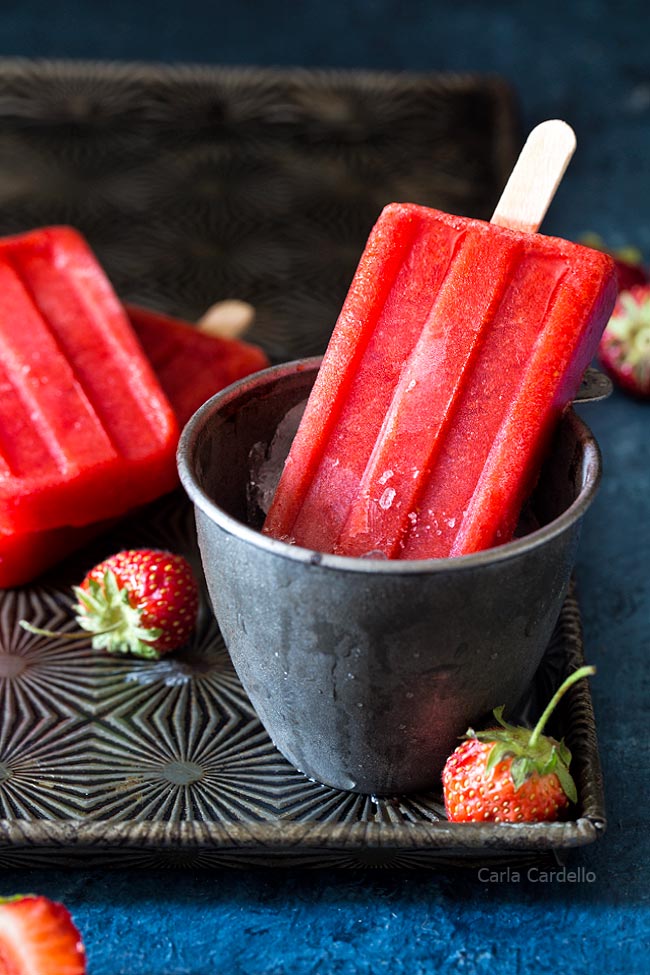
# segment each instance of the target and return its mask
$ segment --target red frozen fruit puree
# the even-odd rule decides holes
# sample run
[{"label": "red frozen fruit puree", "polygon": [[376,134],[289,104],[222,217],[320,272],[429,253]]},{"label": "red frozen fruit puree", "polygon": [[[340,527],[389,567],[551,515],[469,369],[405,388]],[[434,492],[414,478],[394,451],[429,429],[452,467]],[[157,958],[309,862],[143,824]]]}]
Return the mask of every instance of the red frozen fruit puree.
[{"label": "red frozen fruit puree", "polygon": [[180,425],[184,425],[200,405],[217,392],[233,382],[268,366],[269,360],[263,351],[255,345],[239,340],[214,337],[203,333],[190,324],[163,314],[128,304],[126,309],[134,330],[175,412]]},{"label": "red frozen fruit puree", "polygon": [[265,533],[305,547],[343,555],[414,559],[463,555],[510,540],[523,502],[533,486],[557,420],[575,394],[609,316],[617,292],[613,261],[605,254],[559,239],[526,233],[409,204],[386,206],[371,234],[338,321],[284,469],[264,527]]},{"label": "red frozen fruit puree", "polygon": [[178,423],[106,276],[82,237],[69,227],[51,227],[0,241],[0,529],[6,533],[40,531],[67,524],[79,526],[119,515],[173,487],[176,482],[175,452],[178,436]]},{"label": "red frozen fruit puree", "polygon": [[95,538],[105,529],[114,522],[110,520],[77,527],[69,526],[37,532],[9,533],[0,533],[0,588],[14,587],[29,582],[46,569]]},{"label": "red frozen fruit puree", "polygon": [[[133,328],[177,417],[178,425],[182,426],[203,402],[230,383],[270,364],[263,351],[254,345],[237,340],[222,339],[203,334],[191,325],[165,315],[129,304],[127,311]],[[0,587],[5,588],[29,582],[45,570],[101,533],[106,527],[105,521],[78,527],[67,525],[40,531],[0,530]]]}]

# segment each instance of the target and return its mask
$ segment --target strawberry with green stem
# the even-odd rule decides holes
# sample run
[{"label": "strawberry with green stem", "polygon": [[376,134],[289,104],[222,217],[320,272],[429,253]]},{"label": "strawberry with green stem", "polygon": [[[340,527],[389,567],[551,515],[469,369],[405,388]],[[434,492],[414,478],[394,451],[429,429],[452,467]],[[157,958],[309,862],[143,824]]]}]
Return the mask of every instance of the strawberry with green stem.
[{"label": "strawberry with green stem", "polygon": [[80,585],[72,588],[78,600],[74,608],[77,622],[84,632],[75,634],[55,633],[34,626],[22,619],[21,626],[31,632],[61,639],[88,639],[88,634],[92,634],[92,646],[116,654],[130,653],[140,657],[156,659],[184,644],[194,629],[198,607],[198,586],[189,563],[181,555],[150,549],[131,549],[113,555],[90,570]]},{"label": "strawberry with green stem", "polygon": [[493,712],[499,727],[477,732],[469,729],[462,744],[449,757],[442,774],[445,806],[449,820],[455,822],[528,822],[557,820],[571,802],[577,802],[576,787],[569,770],[572,755],[564,742],[542,734],[544,727],[560,699],[574,683],[596,672],[593,667],[584,666],[569,675],[556,692],[533,729],[509,725],[503,719],[503,706]]}]

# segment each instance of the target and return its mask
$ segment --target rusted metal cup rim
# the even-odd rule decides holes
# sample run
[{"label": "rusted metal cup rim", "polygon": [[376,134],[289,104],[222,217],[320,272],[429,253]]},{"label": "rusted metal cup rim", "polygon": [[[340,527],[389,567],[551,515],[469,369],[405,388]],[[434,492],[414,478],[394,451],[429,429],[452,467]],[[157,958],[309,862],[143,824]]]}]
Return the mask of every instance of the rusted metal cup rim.
[{"label": "rusted metal cup rim", "polygon": [[186,424],[179,442],[177,458],[181,483],[194,504],[226,532],[261,549],[285,558],[336,570],[373,575],[402,575],[458,572],[511,559],[543,546],[562,533],[583,516],[593,500],[600,482],[602,470],[601,454],[597,442],[588,426],[572,409],[568,410],[561,422],[572,424],[576,431],[576,438],[583,446],[582,468],[583,480],[580,492],[572,503],[557,517],[542,527],[502,545],[471,554],[446,558],[407,560],[388,560],[353,557],[318,552],[268,536],[230,515],[206,493],[195,473],[194,457],[201,433],[222,410],[242,396],[299,373],[317,372],[322,357],[313,357],[280,364],[253,374],[229,386],[206,401]]}]

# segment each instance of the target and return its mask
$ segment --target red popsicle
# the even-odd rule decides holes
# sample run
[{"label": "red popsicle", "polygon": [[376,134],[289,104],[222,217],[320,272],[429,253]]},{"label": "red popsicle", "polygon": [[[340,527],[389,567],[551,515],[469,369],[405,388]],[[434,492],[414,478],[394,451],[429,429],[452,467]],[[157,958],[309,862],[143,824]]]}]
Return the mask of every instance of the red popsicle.
[{"label": "red popsicle", "polygon": [[[383,211],[369,239],[329,345],[264,526],[265,533],[308,548],[345,555],[414,559],[463,555],[510,540],[522,505],[531,491],[560,414],[573,399],[611,311],[616,292],[614,264],[605,254],[558,239],[506,228],[501,204],[490,224],[410,204],[392,204]],[[551,181],[551,196],[569,158]]]},{"label": "red popsicle", "polygon": [[53,227],[0,241],[0,526],[4,532],[28,532],[58,527],[63,524],[81,525],[118,515],[161,494],[176,484],[175,457],[178,429],[175,416],[135,337],[124,312],[107,279],[84,240],[71,228]]},{"label": "red popsicle", "polygon": [[126,305],[126,310],[134,330],[174,410],[180,427],[184,425],[203,402],[228,385],[251,373],[267,367],[270,363],[265,353],[256,345],[239,340],[222,338],[206,334],[196,327],[178,319],[133,305]]},{"label": "red popsicle", "polygon": [[[242,341],[215,337],[204,334],[192,325],[159,313],[129,304],[127,311],[131,324],[155,371],[161,386],[168,398],[181,428],[201,404],[220,389],[252,372],[270,365],[266,355],[259,347]],[[0,531],[0,589],[20,585],[33,579],[46,569],[96,536],[108,527],[107,521],[80,527],[64,526],[38,532]]]}]

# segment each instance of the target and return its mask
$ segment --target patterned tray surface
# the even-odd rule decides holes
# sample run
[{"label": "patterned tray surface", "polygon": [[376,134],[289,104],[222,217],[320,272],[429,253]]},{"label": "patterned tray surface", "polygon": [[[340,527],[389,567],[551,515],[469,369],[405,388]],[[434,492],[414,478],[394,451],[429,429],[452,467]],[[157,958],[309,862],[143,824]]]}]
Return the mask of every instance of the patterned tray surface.
[{"label": "patterned tray surface", "polygon": [[70,223],[85,233],[123,298],[195,320],[213,301],[230,297],[246,299],[258,309],[254,337],[275,360],[322,353],[371,226],[385,203],[404,199],[463,214],[489,218],[515,155],[515,133],[511,95],[501,81],[468,77],[325,72],[112,66],[0,61],[0,235],[51,223]]},{"label": "patterned tray surface", "polygon": [[[49,223],[71,222],[87,235],[123,298],[193,319],[215,300],[233,296],[251,301],[258,311],[252,336],[276,360],[322,352],[369,230],[383,204],[399,198],[475,216],[489,216],[513,159],[516,139],[511,95],[498,79],[292,71],[234,70],[0,61],[0,233],[14,233]],[[592,841],[604,820],[597,751],[588,689],[574,688],[558,718],[574,751],[581,803],[577,822],[525,828],[452,827],[444,822],[439,794],[378,799],[337,792],[308,780],[281,758],[262,729],[236,677],[205,597],[196,634],[185,650],[158,663],[121,659],[28,634],[16,625],[24,617],[49,628],[71,629],[69,585],[91,564],[119,547],[150,544],[186,552],[199,569],[190,506],[177,494],[151,507],[147,517],[129,521],[28,588],[0,593],[0,865],[69,863],[237,865],[253,863],[418,865],[535,854]],[[582,660],[578,609],[569,598],[527,708]]]},{"label": "patterned tray surface", "polygon": [[[27,633],[16,624],[21,617],[63,632],[74,628],[68,582],[116,547],[150,545],[184,552],[199,570],[191,506],[178,494],[151,506],[147,517],[125,521],[117,532],[96,542],[35,586],[4,593],[0,604],[0,864],[89,861],[213,864],[291,860],[311,864],[376,862],[409,865],[529,853],[593,841],[603,820],[597,755],[588,689],[579,684],[561,712],[558,733],[566,734],[573,753],[581,803],[578,822],[527,827],[455,826],[446,823],[439,793],[382,798],[340,792],[311,781],[293,769],[271,744],[239,683],[204,594],[197,631],[185,649],[157,663],[109,656],[83,643],[77,646]],[[583,660],[576,600],[570,595],[524,711],[532,716],[561,679]]]}]

